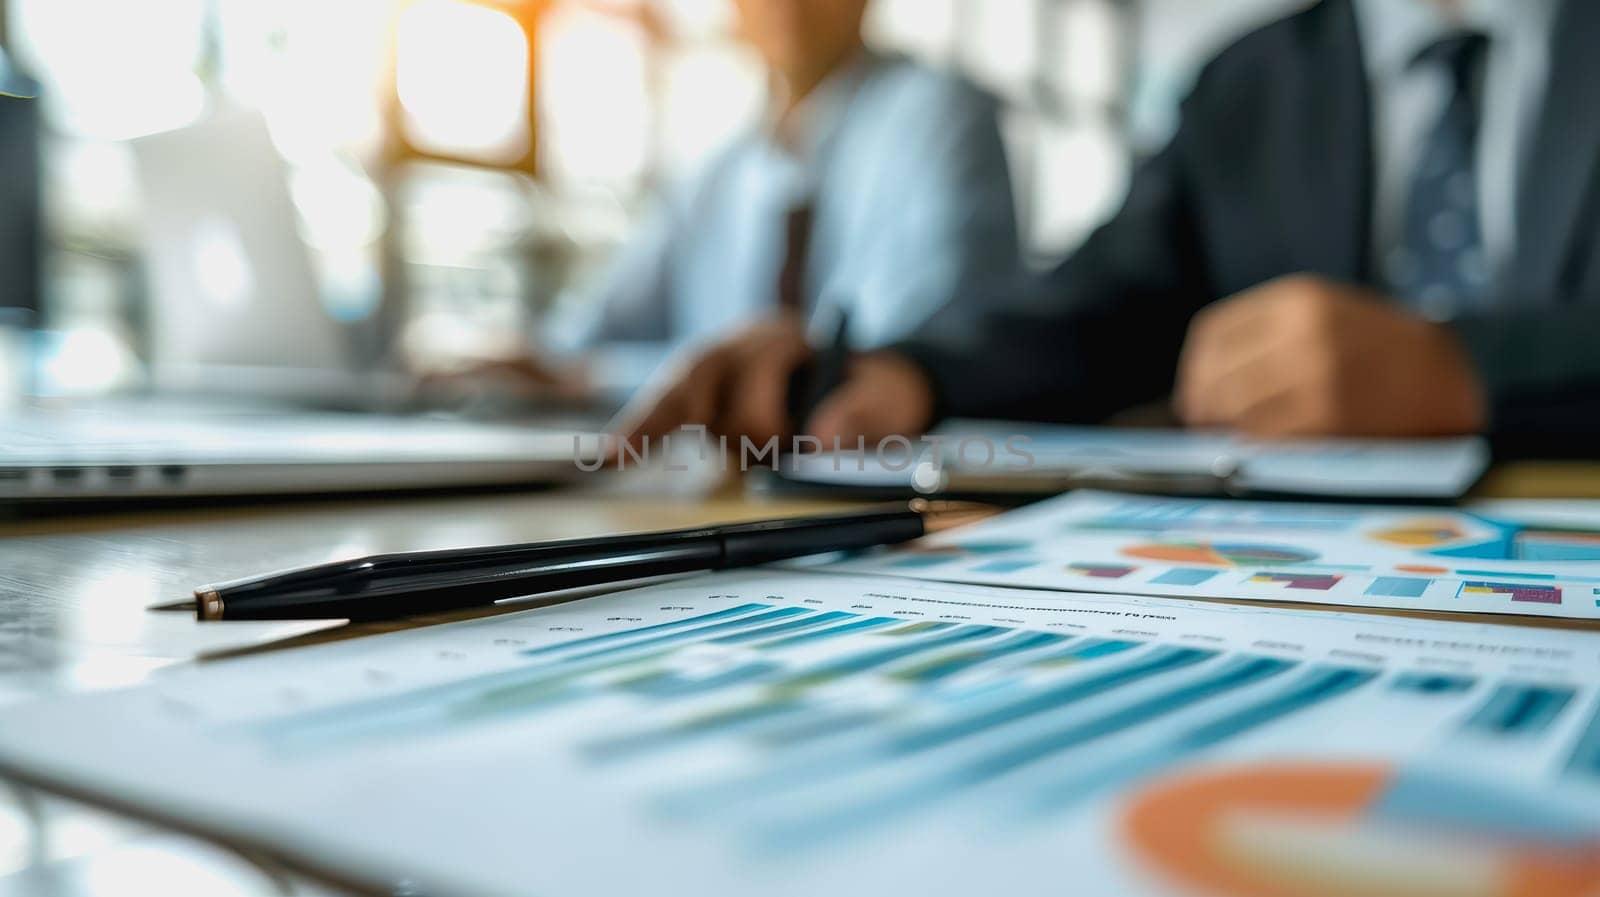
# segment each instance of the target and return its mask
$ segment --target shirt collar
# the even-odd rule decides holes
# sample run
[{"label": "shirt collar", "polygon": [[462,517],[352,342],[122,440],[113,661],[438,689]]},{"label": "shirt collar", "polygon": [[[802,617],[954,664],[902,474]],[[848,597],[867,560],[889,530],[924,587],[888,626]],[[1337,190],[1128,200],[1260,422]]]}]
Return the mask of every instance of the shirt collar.
[{"label": "shirt collar", "polygon": [[808,167],[815,165],[841,126],[852,100],[875,62],[875,56],[863,49],[850,61],[829,75],[795,106],[782,126],[782,134],[775,114],[769,114],[766,127],[767,137],[777,151]]},{"label": "shirt collar", "polygon": [[1358,21],[1368,68],[1375,76],[1388,78],[1403,75],[1416,55],[1443,36],[1463,30],[1479,31],[1499,42],[1531,29],[1540,29],[1551,21],[1559,0],[1460,0],[1451,11],[1433,0],[1356,0]]}]

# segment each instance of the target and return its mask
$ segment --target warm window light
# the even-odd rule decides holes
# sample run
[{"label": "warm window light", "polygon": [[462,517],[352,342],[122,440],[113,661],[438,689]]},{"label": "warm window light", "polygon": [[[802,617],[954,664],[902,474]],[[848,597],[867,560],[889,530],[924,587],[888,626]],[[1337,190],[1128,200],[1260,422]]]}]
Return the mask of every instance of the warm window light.
[{"label": "warm window light", "polygon": [[665,85],[663,100],[665,167],[668,172],[690,171],[758,122],[767,96],[765,74],[758,57],[742,48],[707,48],[673,55],[663,70]]},{"label": "warm window light", "polygon": [[272,0],[216,0],[221,54],[220,86],[239,104],[265,112],[276,148],[294,165],[316,164],[336,150],[351,150],[366,158],[375,152],[382,140],[381,103],[392,88],[389,71],[394,11],[393,0]]},{"label": "warm window light", "polygon": [[507,13],[457,0],[423,0],[409,7],[400,19],[397,46],[396,85],[409,143],[423,152],[490,162],[511,163],[525,156],[531,144],[527,121],[530,51],[522,26]]},{"label": "warm window light", "polygon": [[954,0],[878,0],[870,5],[866,27],[871,43],[904,51],[921,58],[946,61],[953,55],[957,40],[957,15]]},{"label": "warm window light", "polygon": [[629,21],[578,6],[559,7],[543,20],[540,35],[541,111],[548,125],[541,137],[541,152],[552,174],[570,181],[625,187],[642,176],[650,165],[653,119],[646,64],[648,48],[644,31]]},{"label": "warm window light", "polygon": [[46,109],[56,127],[68,134],[106,139],[126,139],[183,126],[196,118],[203,108],[204,88],[193,69],[200,50],[204,0],[152,0],[135,4],[119,0],[19,0],[10,11],[19,60],[45,81]]},{"label": "warm window light", "polygon": [[135,372],[136,364],[125,343],[109,330],[86,327],[63,331],[47,342],[41,366],[42,380],[47,393],[59,395],[91,395],[104,393],[128,383]]},{"label": "warm window light", "polygon": [[1012,97],[1025,97],[1031,85],[1030,80],[1038,65],[1038,44],[1036,33],[1041,0],[988,0],[983,15],[976,18],[967,29],[962,61],[979,80],[999,92]]}]

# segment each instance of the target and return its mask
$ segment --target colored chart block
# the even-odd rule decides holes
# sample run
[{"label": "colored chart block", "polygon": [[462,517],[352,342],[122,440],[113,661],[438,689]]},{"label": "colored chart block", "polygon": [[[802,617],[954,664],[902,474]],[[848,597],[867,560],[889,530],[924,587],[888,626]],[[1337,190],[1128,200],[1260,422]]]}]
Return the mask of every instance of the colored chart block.
[{"label": "colored chart block", "polygon": [[1427,695],[1457,694],[1470,690],[1478,681],[1473,677],[1457,675],[1412,672],[1402,674],[1396,677],[1390,687],[1395,691],[1408,692]]},{"label": "colored chart block", "polygon": [[1433,549],[1466,539],[1471,535],[1458,520],[1446,518],[1415,520],[1371,533],[1370,537],[1376,541],[1411,549]]},{"label": "colored chart block", "polygon": [[954,550],[970,554],[989,555],[1023,551],[1033,547],[1030,543],[1024,542],[997,541],[995,542],[983,542],[963,543],[952,547]]},{"label": "colored chart block", "polygon": [[1119,579],[1137,571],[1136,567],[1129,566],[1081,563],[1075,563],[1067,566],[1068,572],[1093,578],[1108,579]]},{"label": "colored chart block", "polygon": [[1593,781],[1600,780],[1600,712],[1597,712],[1586,728],[1570,758],[1566,770],[1567,774],[1581,777]]},{"label": "colored chart block", "polygon": [[1265,573],[1260,573],[1250,577],[1249,582],[1253,583],[1281,585],[1288,589],[1301,590],[1328,591],[1340,582],[1343,577],[1329,574]]},{"label": "colored chart block", "polygon": [[1526,685],[1512,683],[1499,686],[1487,701],[1463,726],[1468,730],[1503,735],[1522,735],[1535,734],[1554,724],[1561,713],[1575,697],[1575,692],[1569,688]]},{"label": "colored chart block", "polygon": [[1428,579],[1409,577],[1378,577],[1366,591],[1366,595],[1376,597],[1411,598],[1421,598],[1432,581]]},{"label": "colored chart block", "polygon": [[1001,574],[1012,573],[1027,569],[1036,566],[1039,562],[1035,560],[1028,559],[1026,560],[997,560],[984,563],[972,568],[972,572]]},{"label": "colored chart block", "polygon": [[1526,531],[1518,534],[1515,541],[1517,559],[1543,561],[1600,561],[1600,534],[1581,532]]},{"label": "colored chart block", "polygon": [[1151,580],[1152,584],[1187,586],[1198,586],[1217,576],[1219,571],[1212,570],[1185,568],[1177,568],[1165,572]]},{"label": "colored chart block", "polygon": [[921,569],[939,566],[958,559],[959,555],[923,554],[913,554],[895,560],[889,565],[895,568],[906,569]]},{"label": "colored chart block", "polygon": [[1135,545],[1122,550],[1123,554],[1135,558],[1176,563],[1221,566],[1271,566],[1309,563],[1318,559],[1314,552],[1293,547],[1251,544],[1186,542],[1151,545]]},{"label": "colored chart block", "polygon": [[948,562],[973,558],[973,556],[991,556],[1025,551],[1032,547],[1029,543],[1021,542],[999,541],[918,547],[906,552],[903,556],[891,562],[889,566],[905,569],[921,569],[939,566]]},{"label": "colored chart block", "polygon": [[1465,581],[1458,589],[1457,598],[1472,596],[1479,597],[1490,596],[1505,597],[1514,602],[1548,604],[1558,605],[1562,603],[1562,593],[1560,587],[1545,585],[1480,581]]},{"label": "colored chart block", "polygon": [[1554,574],[1548,574],[1521,572],[1515,573],[1500,571],[1490,571],[1461,569],[1456,571],[1457,576],[1470,579],[1526,579],[1540,581],[1554,581],[1561,578]]}]

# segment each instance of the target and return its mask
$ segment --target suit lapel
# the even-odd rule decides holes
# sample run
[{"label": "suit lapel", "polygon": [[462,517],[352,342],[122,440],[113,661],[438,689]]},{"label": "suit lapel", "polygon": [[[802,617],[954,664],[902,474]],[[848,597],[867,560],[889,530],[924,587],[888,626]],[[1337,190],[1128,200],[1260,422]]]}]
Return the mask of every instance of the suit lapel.
[{"label": "suit lapel", "polygon": [[1296,269],[1353,281],[1368,279],[1372,152],[1368,84],[1353,4],[1348,0],[1326,0],[1318,11],[1320,23],[1307,17],[1298,42],[1304,54],[1287,90],[1283,90],[1277,118],[1281,123],[1279,159],[1288,160],[1287,179],[1277,197]]},{"label": "suit lapel", "polygon": [[1561,275],[1577,236],[1574,232],[1586,196],[1594,190],[1600,165],[1600,3],[1593,0],[1566,0],[1558,15],[1553,41],[1548,87],[1535,138],[1526,161],[1519,199],[1517,252],[1510,279],[1511,288],[1539,298],[1555,296],[1561,287]]}]

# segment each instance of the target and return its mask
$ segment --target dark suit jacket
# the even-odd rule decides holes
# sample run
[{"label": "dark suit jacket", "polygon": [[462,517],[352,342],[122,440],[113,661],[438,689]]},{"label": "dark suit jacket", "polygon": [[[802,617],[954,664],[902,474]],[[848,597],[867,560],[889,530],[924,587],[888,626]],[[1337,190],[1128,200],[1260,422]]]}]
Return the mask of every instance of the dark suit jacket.
[{"label": "dark suit jacket", "polygon": [[[900,349],[927,369],[935,383],[941,415],[1086,422],[1169,395],[1188,322],[1202,306],[1282,275],[1306,271],[1369,286],[1372,157],[1366,72],[1351,0],[1328,0],[1248,35],[1206,66],[1184,105],[1178,132],[1167,148],[1138,169],[1122,210],[1057,269],[1019,288],[970,297],[938,316]],[[1497,434],[1600,433],[1600,2],[1567,0],[1556,27],[1547,97],[1519,193],[1517,256],[1508,267],[1496,312],[1461,318],[1455,324],[1489,385]]]}]

